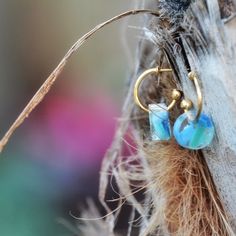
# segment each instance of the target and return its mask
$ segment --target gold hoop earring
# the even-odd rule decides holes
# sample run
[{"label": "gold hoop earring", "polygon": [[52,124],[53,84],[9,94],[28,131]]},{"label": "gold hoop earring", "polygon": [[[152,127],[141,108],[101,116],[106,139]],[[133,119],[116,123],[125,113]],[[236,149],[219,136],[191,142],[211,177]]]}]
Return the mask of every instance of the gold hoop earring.
[{"label": "gold hoop earring", "polygon": [[199,118],[202,112],[203,104],[203,98],[200,86],[198,80],[197,73],[193,71],[191,71],[188,75],[189,79],[194,82],[195,87],[198,99],[198,103],[197,101],[198,106],[195,119],[193,120],[197,121]]},{"label": "gold hoop earring", "polygon": [[[147,112],[150,112],[149,108],[144,105],[143,104],[140,99],[139,96],[139,90],[140,86],[144,79],[145,79],[150,75],[154,75],[158,76],[160,73],[167,72],[172,72],[172,69],[161,69],[158,67],[150,69],[149,69],[142,73],[138,78],[135,84],[134,89],[134,100],[137,105],[143,110]],[[173,101],[171,103],[167,108],[168,111],[172,109],[176,103],[181,97],[181,93],[179,90],[175,89],[172,92],[172,97]]]},{"label": "gold hoop earring", "polygon": [[192,102],[186,99],[181,102],[181,106],[186,112],[179,116],[175,122],[173,129],[173,133],[176,140],[180,146],[190,149],[195,150],[201,149],[206,147],[210,145],[213,139],[215,134],[215,130],[213,122],[211,118],[202,112],[203,102],[203,98],[202,94],[198,80],[196,72],[190,72],[188,76],[189,79],[194,82],[195,87],[197,95],[197,103],[198,105],[196,110],[190,110],[193,106]]},{"label": "gold hoop earring", "polygon": [[149,113],[149,121],[150,125],[151,139],[154,141],[169,140],[171,137],[172,133],[170,125],[169,116],[169,110],[171,110],[179,99],[181,98],[181,92],[176,89],[175,88],[172,92],[172,97],[173,101],[171,103],[168,107],[163,103],[155,104],[149,104],[148,107],[144,106],[141,101],[139,97],[139,89],[141,84],[145,78],[150,75],[154,75],[158,76],[160,73],[165,72],[172,72],[172,69],[161,69],[157,68],[153,68],[145,71],[145,72],[140,75],[135,84],[134,89],[134,99],[136,104],[143,110]]}]

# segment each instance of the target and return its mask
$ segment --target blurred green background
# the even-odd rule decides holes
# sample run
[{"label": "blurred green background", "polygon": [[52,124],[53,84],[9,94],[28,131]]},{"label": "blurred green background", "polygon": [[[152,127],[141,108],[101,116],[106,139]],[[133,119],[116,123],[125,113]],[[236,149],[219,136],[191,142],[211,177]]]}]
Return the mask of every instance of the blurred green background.
[{"label": "blurred green background", "polygon": [[[14,135],[1,156],[0,165],[0,235],[7,236],[31,236],[74,235],[69,230],[57,222],[62,218],[74,223],[68,212],[72,211],[76,216],[87,197],[93,197],[96,202],[100,163],[105,152],[111,142],[125,92],[125,80],[133,66],[132,61],[135,54],[133,50],[136,46],[137,30],[127,27],[134,24],[135,20],[122,20],[122,22],[113,24],[100,32],[84,46],[79,51],[70,62],[61,76],[45,99]],[[117,1],[103,0],[94,1],[90,0],[0,0],[0,82],[0,134],[4,133],[39,87],[58,63],[72,44],[81,36],[97,24],[121,12],[132,8],[135,2],[124,0]]]}]

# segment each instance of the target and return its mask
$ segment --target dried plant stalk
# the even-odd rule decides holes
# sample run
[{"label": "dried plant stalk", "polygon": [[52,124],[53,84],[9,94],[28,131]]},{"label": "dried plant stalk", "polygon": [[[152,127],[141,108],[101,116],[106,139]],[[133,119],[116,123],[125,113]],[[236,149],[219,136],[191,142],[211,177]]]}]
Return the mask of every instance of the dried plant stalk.
[{"label": "dried plant stalk", "polygon": [[50,75],[39,89],[18,117],[0,141],[0,153],[8,142],[10,138],[14,132],[24,121],[37,106],[44,98],[45,96],[49,91],[63,70],[68,61],[75,52],[90,38],[97,32],[104,27],[109,24],[123,18],[131,15],[135,15],[143,13],[148,14],[158,15],[157,11],[145,9],[136,9],[138,10],[133,10],[125,12],[114,17],[98,25],[79,39],[69,50],[63,58],[59,64]]}]

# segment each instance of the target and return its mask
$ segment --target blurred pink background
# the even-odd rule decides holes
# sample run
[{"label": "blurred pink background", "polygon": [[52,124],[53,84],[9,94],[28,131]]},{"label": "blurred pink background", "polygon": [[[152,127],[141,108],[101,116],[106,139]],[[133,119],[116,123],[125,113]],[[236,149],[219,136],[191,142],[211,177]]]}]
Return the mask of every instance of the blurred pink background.
[{"label": "blurred pink background", "polygon": [[[111,143],[125,92],[125,81],[131,66],[128,62],[124,42],[136,39],[135,30],[128,28],[128,21],[124,20],[106,28],[83,46],[70,62],[61,76],[45,99],[15,134],[1,156],[0,167],[0,235],[9,236],[31,236],[74,235],[67,229],[58,223],[58,219],[63,218],[74,224],[68,212],[79,213],[79,206],[84,205],[86,197],[92,197],[97,201],[99,170],[102,158]],[[60,1],[52,0],[31,1],[27,0],[5,0],[0,2],[0,69],[1,73],[0,100],[0,130],[2,136],[7,129],[42,83],[55,67],[71,45],[81,36],[97,24],[121,12],[131,8],[128,1],[112,1],[106,0],[92,1],[64,0]]]}]

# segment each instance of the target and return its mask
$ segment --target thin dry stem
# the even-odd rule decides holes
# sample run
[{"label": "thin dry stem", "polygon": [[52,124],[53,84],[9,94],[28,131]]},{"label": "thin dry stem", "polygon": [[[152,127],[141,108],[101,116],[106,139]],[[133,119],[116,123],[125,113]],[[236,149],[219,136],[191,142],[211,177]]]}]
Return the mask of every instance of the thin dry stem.
[{"label": "thin dry stem", "polygon": [[1,153],[4,147],[5,147],[9,140],[12,135],[15,131],[38,105],[44,98],[47,93],[48,93],[52,86],[58,78],[61,73],[65,67],[68,61],[75,52],[91,37],[97,32],[104,27],[109,24],[123,18],[131,15],[135,15],[143,13],[149,14],[158,15],[158,12],[153,10],[145,9],[140,9],[136,10],[133,10],[125,12],[114,17],[98,25],[83,36],[72,46],[58,65],[35,94],[15,121],[3,137],[0,142],[0,153]]}]

